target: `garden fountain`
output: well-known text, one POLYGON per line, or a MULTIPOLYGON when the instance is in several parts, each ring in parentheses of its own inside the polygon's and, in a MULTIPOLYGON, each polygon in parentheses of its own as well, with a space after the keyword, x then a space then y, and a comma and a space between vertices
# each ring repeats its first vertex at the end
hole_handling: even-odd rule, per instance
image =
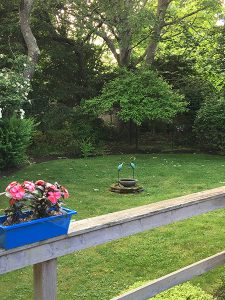
POLYGON ((139 185, 137 179, 136 180, 134 175, 135 173, 136 164, 135 166, 134 162, 132 162, 128 165, 131 167, 132 171, 132 178, 120 178, 120 172, 122 171, 124 163, 119 164, 117 168, 118 174, 118 179, 117 183, 112 184, 110 188, 111 191, 113 192, 125 194, 134 193, 138 193, 143 191, 143 187, 139 185))

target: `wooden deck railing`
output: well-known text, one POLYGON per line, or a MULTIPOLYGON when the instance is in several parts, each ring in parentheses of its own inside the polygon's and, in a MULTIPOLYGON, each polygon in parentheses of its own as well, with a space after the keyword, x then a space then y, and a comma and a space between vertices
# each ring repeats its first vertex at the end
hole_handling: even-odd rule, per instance
MULTIPOLYGON (((0 274, 2 274, 31 265, 33 265, 34 281, 34 300, 56 300, 57 280, 56 270, 57 258, 83 249, 102 244, 154 228, 215 210, 225 207, 225 187, 214 189, 147 205, 129 209, 71 223, 68 235, 21 247, 6 251, 0 249, 0 274)), ((195 276, 202 274, 215 267, 225 263, 225 252, 222 252, 210 257, 146 284, 143 286, 113 299, 115 300, 145 300, 173 286, 186 281, 195 276)))

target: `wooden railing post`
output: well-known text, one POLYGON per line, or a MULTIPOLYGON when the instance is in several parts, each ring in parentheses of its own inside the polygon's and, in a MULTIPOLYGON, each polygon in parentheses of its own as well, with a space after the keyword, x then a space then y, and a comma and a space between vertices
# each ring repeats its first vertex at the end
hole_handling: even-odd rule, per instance
POLYGON ((57 290, 57 259, 52 259, 47 261, 33 265, 34 283, 34 300, 56 300, 57 290))

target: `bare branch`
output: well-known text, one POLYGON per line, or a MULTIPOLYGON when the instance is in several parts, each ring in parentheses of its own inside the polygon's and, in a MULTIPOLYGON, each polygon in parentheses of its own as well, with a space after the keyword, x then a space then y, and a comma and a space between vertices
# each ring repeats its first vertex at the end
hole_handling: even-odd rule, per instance
MULTIPOLYGON (((93 33, 96 33, 96 28, 91 29, 90 31, 83 40, 84 40, 84 43, 88 41, 91 37, 93 33)), ((103 24, 103 22, 100 22, 97 26, 97 28, 101 28, 101 27, 103 24)))
POLYGON ((109 48, 113 54, 119 65, 120 61, 119 54, 117 53, 116 48, 112 40, 104 31, 95 31, 95 33, 103 39, 104 39, 104 40, 109 48))
POLYGON ((150 33, 146 35, 133 46, 129 49, 132 50, 142 43, 144 41, 149 38, 152 34, 152 32, 150 32, 150 33))
POLYGON ((201 11, 205 10, 207 8, 206 6, 201 8, 200 8, 187 14, 182 17, 177 19, 170 22, 168 22, 164 23, 164 26, 168 26, 176 24, 185 19, 191 16, 196 14, 201 11))
POLYGON ((147 53, 147 49, 146 49, 143 54, 136 59, 133 63, 134 67, 135 66, 142 62, 145 58, 147 53))

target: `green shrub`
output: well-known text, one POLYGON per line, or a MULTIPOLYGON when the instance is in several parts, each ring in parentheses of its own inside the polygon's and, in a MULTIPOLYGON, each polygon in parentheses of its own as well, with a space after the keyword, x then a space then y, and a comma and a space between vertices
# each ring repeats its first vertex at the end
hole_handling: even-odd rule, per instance
POLYGON ((101 140, 109 136, 108 132, 104 126, 104 122, 91 114, 87 114, 78 107, 74 109, 65 109, 60 113, 55 110, 53 114, 48 113, 45 118, 45 122, 39 126, 40 131, 37 132, 34 138, 34 141, 30 149, 31 155, 36 157, 53 156, 89 156, 95 154, 97 148, 97 153, 102 152, 103 145, 101 140), (48 127, 47 124, 47 120, 49 119, 48 127))
POLYGON ((225 151, 225 99, 221 97, 222 98, 212 98, 206 101, 202 106, 198 112, 196 118, 194 128, 199 143, 202 147, 213 150, 225 151))
POLYGON ((79 144, 80 144, 80 148, 82 156, 86 157, 85 158, 92 155, 94 153, 95 149, 95 147, 94 147, 92 142, 90 138, 85 138, 87 139, 82 139, 79 144))
POLYGON ((155 300, 212 300, 214 299, 213 296, 208 294, 204 291, 198 286, 194 286, 189 283, 184 283, 186 284, 179 285, 166 291, 159 294, 153 298, 150 299, 155 300))
POLYGON ((34 157, 60 156, 67 156, 71 157, 82 156, 87 157, 93 155, 101 155, 108 151, 104 143, 100 141, 97 143, 90 138, 81 138, 80 140, 76 138, 71 130, 61 129, 63 130, 50 130, 46 132, 37 131, 33 138, 33 142, 29 150, 30 155, 34 157))
POLYGON ((41 116, 39 115, 36 116, 39 121, 40 118, 40 124, 39 129, 45 131, 56 130, 60 130, 65 129, 68 124, 70 121, 72 113, 72 109, 63 105, 53 105, 47 108, 44 108, 42 113, 41 116))
POLYGON ((97 145, 100 139, 101 140, 107 138, 107 134, 106 129, 104 123, 102 119, 96 118, 96 116, 91 113, 88 113, 84 111, 81 107, 76 107, 74 110, 70 120, 68 121, 67 128, 68 128, 73 132, 74 138, 81 142, 84 140, 91 140, 91 141, 93 145, 97 145))
POLYGON ((30 150, 31 155, 36 157, 55 156, 66 156, 64 155, 75 156, 80 154, 80 152, 79 145, 76 139, 75 140, 71 130, 67 130, 64 129, 60 130, 50 130, 46 132, 37 131, 37 132, 34 137, 30 150))
POLYGON ((6 118, 0 119, 0 169, 5 169, 9 167, 13 167, 23 165, 27 160, 27 149, 31 142, 32 137, 35 131, 35 125, 33 119, 20 119, 15 116, 8 119, 6 118))

